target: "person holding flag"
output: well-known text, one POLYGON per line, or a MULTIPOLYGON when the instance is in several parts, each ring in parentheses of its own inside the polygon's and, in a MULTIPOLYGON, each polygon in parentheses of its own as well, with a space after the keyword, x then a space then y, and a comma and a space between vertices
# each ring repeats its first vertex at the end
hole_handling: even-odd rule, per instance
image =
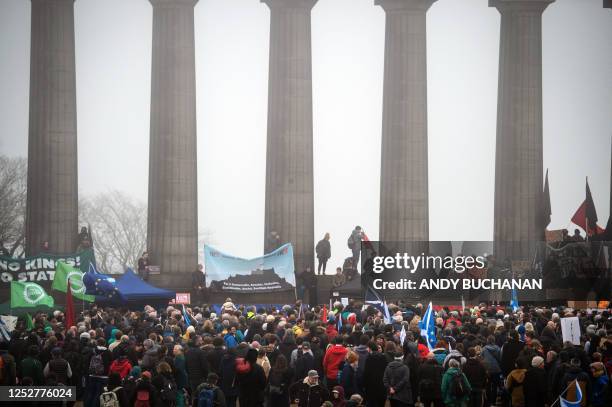
POLYGON ((420 333, 423 338, 425 338, 428 347, 431 352, 434 348, 437 342, 435 320, 433 308, 431 301, 426 310, 422 320, 419 323, 420 333))

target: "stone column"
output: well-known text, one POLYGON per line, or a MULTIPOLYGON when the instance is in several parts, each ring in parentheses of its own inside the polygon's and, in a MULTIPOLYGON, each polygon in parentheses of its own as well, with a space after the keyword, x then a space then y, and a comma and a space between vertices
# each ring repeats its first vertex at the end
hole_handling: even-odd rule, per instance
MULTIPOLYGON (((386 11, 382 141, 381 156, 380 205, 380 225, 379 240, 391 242, 427 241, 429 237, 428 200, 428 149, 427 126, 427 66, 426 43, 426 12, 436 0, 376 0, 375 4, 379 5, 386 11)), ((408 246, 417 249, 413 244, 408 246)))
POLYGON ((489 0, 489 6, 497 8, 501 15, 496 152, 495 182, 494 223, 495 256, 499 259, 531 259, 535 252, 535 242, 544 240, 544 228, 541 220, 543 165, 542 109, 542 13, 553 0, 489 0))
POLYGON ((150 253, 151 265, 160 265, 162 275, 172 272, 185 273, 192 272, 197 266, 198 217, 197 212, 197 161, 195 61, 194 38, 194 7, 198 0, 149 0, 153 6, 153 26, 151 92, 149 171, 148 226, 148 248, 150 253))
POLYGON ((78 228, 78 179, 76 95, 75 72, 74 0, 31 0, 31 48, 30 73, 28 164, 26 225, 27 253, 33 255, 41 251, 41 242, 48 241, 49 249, 44 251, 55 253, 71 253, 76 249, 78 228))
POLYGON ((296 272, 300 273, 307 267, 313 268, 314 252, 313 148, 312 100, 311 11, 317 0, 261 0, 269 6, 271 12, 270 35, 269 82, 265 208, 265 230, 264 241, 268 241, 271 232, 279 233, 281 243, 291 242, 293 246, 296 272))

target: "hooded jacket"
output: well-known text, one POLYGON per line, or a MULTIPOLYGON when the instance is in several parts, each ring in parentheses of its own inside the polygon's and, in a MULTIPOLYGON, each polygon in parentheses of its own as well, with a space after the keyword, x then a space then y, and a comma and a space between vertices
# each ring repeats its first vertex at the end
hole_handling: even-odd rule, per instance
POLYGON ((346 404, 345 396, 344 394, 344 390, 342 386, 335 386, 333 389, 331 396, 331 400, 333 407, 344 407, 346 404), (336 398, 334 397, 333 392, 338 392, 338 397, 336 398))
POLYGON ((527 369, 515 369, 508 375, 506 383, 506 388, 510 393, 513 407, 524 407, 525 405, 524 388, 523 388, 525 376, 527 369))
POLYGON ((448 407, 461 406, 468 400, 471 392, 471 387, 467 379, 463 373, 458 369, 453 367, 448 369, 444 375, 442 381, 442 387, 441 387, 444 404, 448 407), (460 374, 462 377, 465 391, 465 395, 461 399, 457 399, 455 395, 452 394, 451 382, 456 374, 460 374))
POLYGON ((338 344, 336 344, 329 347, 324 357, 323 362, 323 367, 327 378, 332 380, 336 380, 338 375, 339 368, 342 361, 344 361, 346 355, 348 351, 346 348, 338 344))
POLYGON ((117 372, 122 380, 131 372, 132 366, 128 359, 124 357, 121 358, 115 360, 111 364, 109 370, 109 377, 112 372, 117 372))
POLYGON ((412 391, 410 383, 410 372, 408 367, 401 361, 397 360, 394 360, 388 364, 384 372, 383 383, 387 389, 394 388, 394 394, 389 393, 389 399, 397 400, 403 403, 409 404, 413 403, 412 391))
POLYGON ((329 401, 330 399, 329 393, 326 387, 319 382, 313 386, 308 382, 308 378, 306 378, 300 382, 298 382, 292 387, 291 392, 299 400, 298 407, 320 407, 325 401, 329 401))

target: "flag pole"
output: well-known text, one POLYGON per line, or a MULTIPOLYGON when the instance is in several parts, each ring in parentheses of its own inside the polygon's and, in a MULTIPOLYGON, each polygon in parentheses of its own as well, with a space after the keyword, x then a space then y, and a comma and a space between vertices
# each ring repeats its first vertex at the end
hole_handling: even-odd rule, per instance
POLYGON ((563 394, 565 394, 575 382, 578 387, 579 385, 576 378, 573 382, 572 382, 561 392, 557 398, 549 407, 552 407, 559 401, 563 394))

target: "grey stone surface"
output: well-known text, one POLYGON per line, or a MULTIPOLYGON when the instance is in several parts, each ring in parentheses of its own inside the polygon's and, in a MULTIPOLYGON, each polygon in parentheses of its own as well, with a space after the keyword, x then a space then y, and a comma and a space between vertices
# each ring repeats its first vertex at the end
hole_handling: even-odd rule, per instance
POLYGON ((198 0, 149 0, 153 6, 153 22, 150 133, 149 170, 148 227, 147 243, 150 254, 151 264, 160 266, 162 274, 191 272, 197 268, 197 240, 198 232, 197 197, 196 97, 194 34, 194 7, 198 0))
POLYGON ((69 253, 75 251, 78 229, 78 183, 76 95, 75 72, 74 0, 31 0, 31 36, 28 168, 26 224, 27 250, 28 255, 39 253, 42 241, 49 241, 49 253, 69 253))
POLYGON ((394 242, 427 241, 429 237, 428 198, 428 149, 427 126, 427 90, 426 13, 435 0, 376 0, 375 4, 380 5, 386 12, 382 139, 381 158, 380 209, 380 224, 379 241, 394 242))
POLYGON ((490 0, 489 5, 498 9, 501 15, 496 151, 495 182, 494 227, 495 254, 497 258, 530 259, 534 254, 535 242, 544 240, 544 229, 541 217, 543 194, 542 79, 542 13, 553 0, 490 0))
POLYGON ((317 0, 261 0, 271 8, 268 111, 265 210, 265 240, 273 230, 278 233, 282 242, 292 242, 294 249, 295 268, 298 273, 309 267, 313 268, 314 252, 313 150, 312 103, 311 18, 311 10, 317 0))

